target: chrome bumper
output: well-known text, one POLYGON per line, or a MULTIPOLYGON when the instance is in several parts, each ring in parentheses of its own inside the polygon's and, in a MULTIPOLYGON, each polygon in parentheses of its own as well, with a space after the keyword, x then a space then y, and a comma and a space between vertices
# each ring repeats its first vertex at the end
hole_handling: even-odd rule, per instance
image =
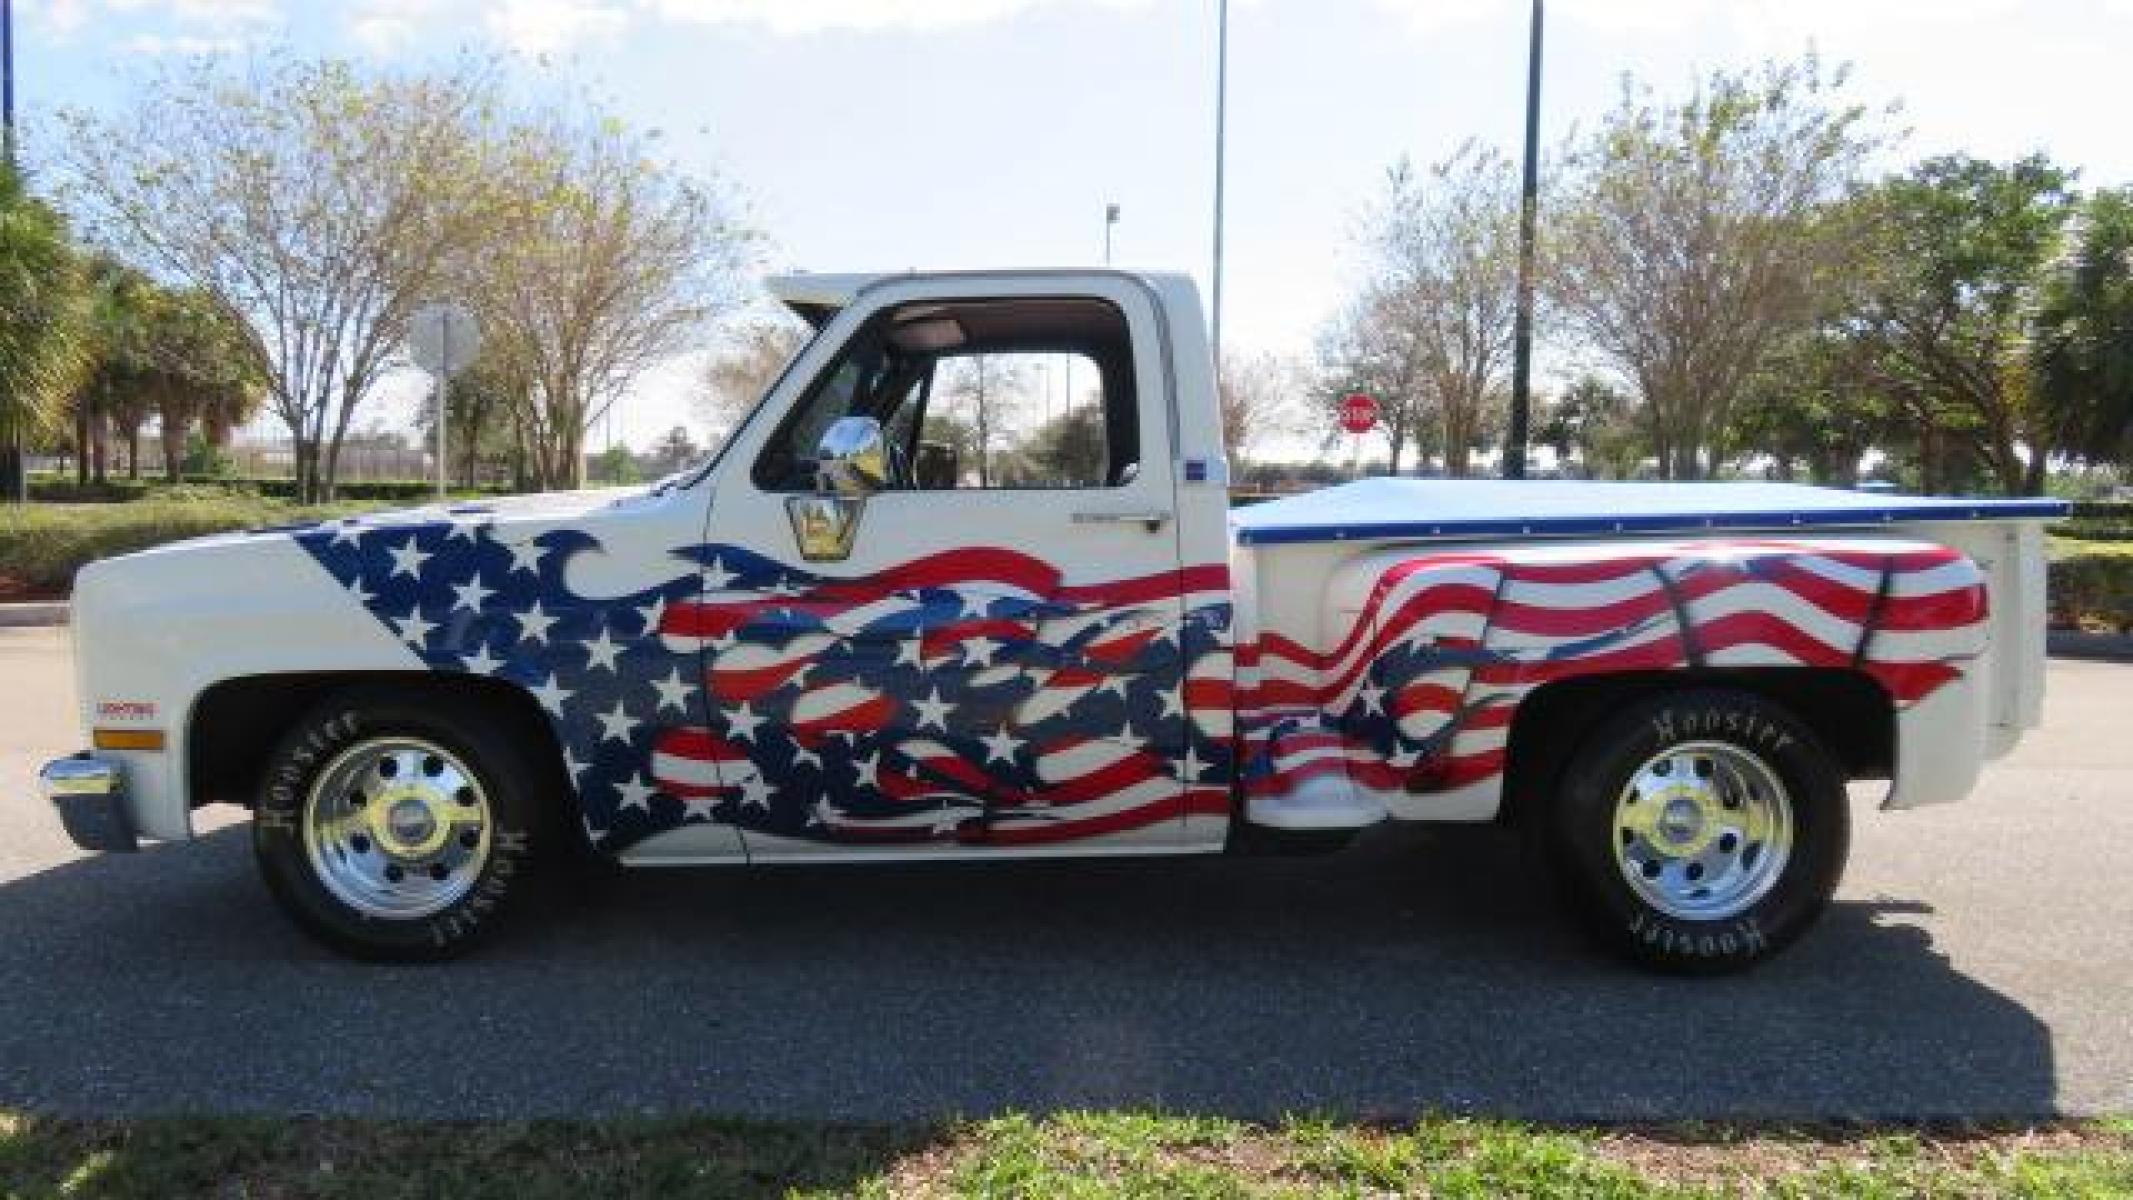
POLYGON ((38 774, 43 795, 54 805, 70 838, 83 850, 129 852, 139 849, 137 839, 123 801, 123 774, 119 765, 86 752, 48 762, 38 774))

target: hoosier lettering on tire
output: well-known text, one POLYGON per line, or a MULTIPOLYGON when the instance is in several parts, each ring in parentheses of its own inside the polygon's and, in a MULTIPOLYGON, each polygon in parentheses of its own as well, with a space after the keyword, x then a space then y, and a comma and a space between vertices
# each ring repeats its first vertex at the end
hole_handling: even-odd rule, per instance
POLYGON ((1848 848, 1849 826, 1844 777, 1828 750, 1785 708, 1749 691, 1699 689, 1663 694, 1640 702, 1591 731, 1570 761, 1550 816, 1549 843, 1573 911, 1606 945, 1647 965, 1680 973, 1710 974, 1742 969, 1788 945, 1815 921, 1834 893, 1848 848))
POLYGON ((255 856, 273 898, 301 927, 346 954, 378 960, 420 961, 451 957, 472 947, 508 909, 531 864, 537 828, 556 810, 552 784, 533 768, 503 719, 471 702, 362 687, 333 697, 306 716, 279 744, 268 761, 253 825, 255 856))

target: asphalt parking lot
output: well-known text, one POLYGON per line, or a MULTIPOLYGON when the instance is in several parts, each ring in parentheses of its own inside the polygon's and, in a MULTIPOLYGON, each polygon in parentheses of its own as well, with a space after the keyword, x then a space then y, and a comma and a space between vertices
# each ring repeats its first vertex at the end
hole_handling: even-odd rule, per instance
POLYGON ((1514 844, 1483 832, 1405 832, 1323 859, 689 871, 628 876, 587 897, 551 897, 476 959, 433 969, 362 966, 325 954, 279 919, 253 875, 240 814, 218 815, 201 841, 106 859, 79 855, 34 794, 33 770, 78 745, 63 629, 0 630, 0 1025, 0 1106, 86 1114, 206 1111, 469 1117, 697 1113, 874 1120, 1121 1104, 1256 1117, 1303 1111, 1367 1117, 1458 1110, 1544 1119, 1999 1117, 2133 1111, 2133 665, 2054 660, 2045 723, 1960 806, 1882 815, 1861 791, 1852 864, 1835 909, 1793 952, 1744 977, 1694 982, 1646 977, 1595 955, 1556 919, 1514 844))

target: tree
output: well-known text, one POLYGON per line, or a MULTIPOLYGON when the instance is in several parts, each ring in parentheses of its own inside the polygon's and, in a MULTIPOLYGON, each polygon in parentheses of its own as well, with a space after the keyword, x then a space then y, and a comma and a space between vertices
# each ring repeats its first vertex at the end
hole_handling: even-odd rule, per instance
POLYGON ((991 487, 997 472, 999 448, 1009 431, 1008 427, 1025 397, 1027 373, 1020 365, 1001 355, 975 354, 947 360, 943 392, 948 400, 962 408, 957 415, 971 430, 971 449, 979 488, 991 487))
POLYGON ((308 501, 332 496, 342 442, 377 379, 393 359, 415 307, 444 289, 459 253, 473 247, 491 214, 474 133, 495 101, 487 74, 471 69, 429 74, 367 73, 344 61, 299 62, 276 56, 239 69, 210 58, 164 69, 116 116, 68 111, 62 156, 97 238, 133 260, 184 282, 251 326, 250 354, 266 378, 271 406, 292 434, 298 495, 308 501))
POLYGON ((1943 438, 1984 466, 2008 495, 2040 492, 2054 437, 2042 407, 2033 403, 2023 351, 2036 284, 2057 251, 2074 203, 2070 174, 2036 155, 2005 166, 1960 155, 1931 158, 1908 174, 1880 184, 1867 204, 1877 245, 1860 332, 1873 350, 1870 368, 1915 424, 1931 433, 1923 462, 1929 490, 1948 473, 1935 440, 1943 438))
POLYGON ((1102 408, 1094 404, 1068 409, 1037 427, 1016 453, 998 467, 1006 483, 1017 486, 1093 486, 1105 480, 1108 449, 1102 408))
POLYGON ((1826 74, 1811 55, 1797 63, 1767 65, 1757 74, 1714 72, 1679 104, 1662 103, 1632 84, 1591 135, 1570 149, 1565 166, 1565 196, 1549 244, 1547 280, 1556 309, 1575 339, 1634 385, 1663 472, 1670 478, 1700 478, 1724 460, 1731 410, 1775 346, 1822 316, 1823 298, 1856 257, 1845 204, 1878 142, 1864 130, 1865 110, 1840 101, 1846 72, 1826 74))
POLYGON ((1588 476, 1602 478, 1627 478, 1635 475, 1645 456, 1645 443, 1630 397, 1597 376, 1585 375, 1553 401, 1544 405, 1534 432, 1535 441, 1551 447, 1560 462, 1576 461, 1588 476))
POLYGON ((2124 462, 2133 457, 2133 188, 2094 192, 2081 209, 2073 250, 2054 266, 2044 285, 2035 321, 2031 369, 2043 413, 2061 447, 2092 462, 2124 462))
POLYGON ((1518 192, 1512 165, 1494 150, 1471 141, 1420 177, 1404 159, 1387 174, 1386 194, 1372 218, 1374 241, 1390 315, 1409 326, 1434 417, 1442 423, 1441 444, 1447 475, 1462 478, 1470 472, 1470 453, 1480 441, 1492 415, 1507 399, 1516 299, 1518 192))
POLYGON ((1295 421, 1291 396, 1296 386, 1297 370, 1294 365, 1269 352, 1252 355, 1224 354, 1218 389, 1219 417, 1233 478, 1241 479, 1252 450, 1268 436, 1288 431, 1295 421))
POLYGON ((573 106, 532 114, 517 122, 494 157, 496 189, 513 197, 503 231, 468 267, 486 329, 530 381, 522 414, 538 486, 578 486, 584 481, 584 436, 646 366, 679 350, 738 294, 739 273, 753 252, 755 237, 732 216, 716 188, 691 181, 652 158, 648 142, 611 117, 573 106))
POLYGON ((1812 482, 1847 487, 1856 485, 1860 461, 1870 449, 1890 450, 1911 440, 1894 418, 1894 403, 1875 382, 1866 363, 1867 351, 1851 330, 1836 322, 1791 336, 1774 347, 1763 368, 1750 381, 1734 411, 1729 443, 1744 451, 1768 455, 1778 478, 1790 480, 1803 468, 1812 482))
POLYGON ((806 330, 793 321, 759 320, 740 325, 729 333, 726 344, 707 360, 696 407, 716 426, 730 430, 744 419, 806 342, 806 330))
POLYGON ((1415 326, 1402 311, 1406 302, 1398 293, 1373 285, 1352 301, 1319 337, 1319 378, 1311 396, 1327 430, 1322 445, 1327 451, 1342 435, 1336 421, 1343 397, 1358 392, 1373 396, 1379 406, 1380 420, 1374 431, 1388 443, 1388 472, 1398 475, 1406 448, 1415 443, 1419 457, 1426 458, 1434 446, 1432 428, 1441 429, 1432 393, 1425 385, 1424 349, 1415 326))
POLYGON ((135 384, 158 415, 167 478, 174 482, 181 480, 187 455, 187 436, 196 424, 226 429, 251 417, 266 385, 264 370, 251 352, 251 330, 207 294, 191 290, 153 292, 143 306, 135 384))
POLYGON ((26 466, 23 453, 31 435, 52 428, 81 368, 87 319, 86 281, 63 218, 57 211, 29 194, 12 168, 0 167, 0 502, 19 502, 26 494, 26 466))

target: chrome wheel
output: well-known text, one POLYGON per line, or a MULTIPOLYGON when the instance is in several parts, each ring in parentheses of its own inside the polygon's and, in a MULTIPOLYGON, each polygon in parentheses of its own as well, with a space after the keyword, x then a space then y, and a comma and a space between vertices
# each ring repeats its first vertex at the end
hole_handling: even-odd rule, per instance
POLYGON ((1621 791, 1615 807, 1616 858, 1623 877, 1643 901, 1668 916, 1688 920, 1722 920, 1741 914, 1769 893, 1784 870, 1793 845, 1793 811, 1790 797, 1775 771, 1760 757, 1730 742, 1702 741, 1675 745, 1644 761, 1621 791))
POLYGON ((303 808, 304 845, 316 878, 342 903, 367 916, 397 920, 418 920, 446 909, 466 895, 480 875, 490 853, 492 822, 488 800, 472 771, 457 757, 435 744, 413 738, 385 737, 360 742, 338 755, 316 777, 303 808))

